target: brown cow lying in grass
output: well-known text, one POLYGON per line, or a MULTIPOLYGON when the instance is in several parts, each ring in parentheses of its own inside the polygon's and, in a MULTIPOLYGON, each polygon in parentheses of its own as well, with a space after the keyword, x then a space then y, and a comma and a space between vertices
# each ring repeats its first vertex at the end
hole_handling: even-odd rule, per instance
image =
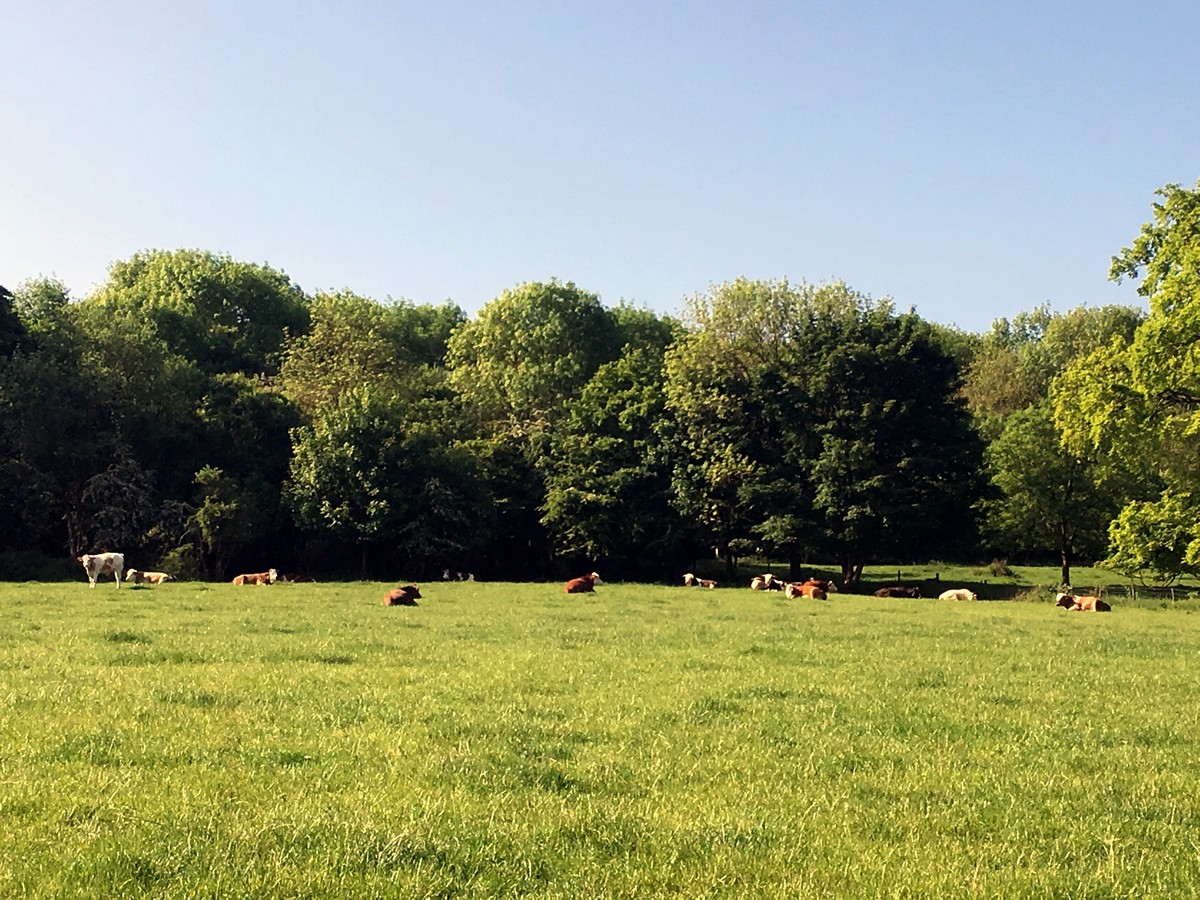
POLYGON ((384 605, 389 606, 418 606, 417 599, 421 598, 419 586, 414 583, 397 587, 388 592, 383 601, 384 605))
POLYGON ((799 597, 822 600, 827 599, 827 591, 823 584, 828 584, 814 579, 801 583, 788 582, 784 584, 784 594, 789 600, 799 597))
POLYGON ((713 580, 699 578, 692 573, 686 573, 683 577, 683 584, 688 587, 697 586, 708 588, 717 588, 717 582, 713 580))
POLYGON ((594 585, 603 583, 596 572, 593 572, 588 575, 570 580, 565 583, 565 592, 569 594, 574 593, 594 592, 594 585))
POLYGON ((1094 596, 1084 595, 1076 595, 1065 593, 1057 593, 1056 598, 1056 606, 1065 608, 1069 611, 1083 611, 1104 612, 1111 611, 1111 606, 1105 601, 1094 596))
POLYGON ((917 599, 921 598, 921 589, 917 586, 908 587, 897 585, 883 587, 873 592, 873 596, 883 598, 908 598, 917 599))
POLYGON ((264 586, 275 582, 278 578, 278 574, 276 569, 272 568, 263 573, 245 574, 239 575, 232 579, 232 584, 237 585, 257 585, 264 586))

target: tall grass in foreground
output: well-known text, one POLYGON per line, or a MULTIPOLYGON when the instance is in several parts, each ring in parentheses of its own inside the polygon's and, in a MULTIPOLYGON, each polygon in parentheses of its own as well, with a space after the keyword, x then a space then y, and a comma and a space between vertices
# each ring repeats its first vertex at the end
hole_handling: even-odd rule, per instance
POLYGON ((1200 677, 1200 616, 1138 608, 1091 616, 1020 603, 946 604, 838 596, 823 604, 734 589, 711 591, 638 585, 602 585, 596 595, 564 596, 559 585, 428 585, 420 608, 383 608, 379 584, 281 585, 265 588, 178 584, 139 590, 73 585, 0 585, 0 896, 61 897, 841 896, 1182 896, 1200 885, 1200 677))

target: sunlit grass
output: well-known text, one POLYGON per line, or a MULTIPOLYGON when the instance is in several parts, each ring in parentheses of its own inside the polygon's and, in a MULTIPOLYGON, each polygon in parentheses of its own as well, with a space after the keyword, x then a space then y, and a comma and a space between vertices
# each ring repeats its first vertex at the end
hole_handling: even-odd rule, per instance
POLYGON ((1200 619, 1172 611, 1119 608, 1110 615, 1082 615, 1028 603, 949 604, 836 595, 828 602, 784 601, 779 594, 616 584, 568 598, 559 585, 429 584, 419 608, 384 608, 380 584, 278 585, 263 589, 179 583, 135 591, 33 583, 0 588, 0 896, 544 896, 1180 896, 1200 882, 1200 798, 1193 769, 1200 754, 1200 619))

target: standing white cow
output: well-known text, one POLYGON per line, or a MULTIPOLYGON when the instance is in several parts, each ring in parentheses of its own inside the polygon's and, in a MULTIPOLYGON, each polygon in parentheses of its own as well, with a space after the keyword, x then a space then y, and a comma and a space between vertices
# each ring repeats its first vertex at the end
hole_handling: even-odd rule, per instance
POLYGON ((124 558, 122 553, 105 552, 97 554, 87 554, 76 558, 83 564, 88 577, 91 589, 95 587, 98 575, 113 574, 119 589, 124 570, 124 558))

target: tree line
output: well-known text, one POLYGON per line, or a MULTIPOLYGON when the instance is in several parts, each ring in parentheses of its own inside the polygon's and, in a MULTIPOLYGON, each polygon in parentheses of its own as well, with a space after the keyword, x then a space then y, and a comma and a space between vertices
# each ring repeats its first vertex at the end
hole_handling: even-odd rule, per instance
POLYGON ((470 317, 458 306, 381 302, 346 291, 307 294, 280 270, 198 250, 150 251, 113 264, 106 284, 77 301, 54 279, 35 279, 0 293, 0 554, 10 578, 38 557, 63 559, 106 548, 184 577, 223 578, 234 568, 276 568, 335 577, 436 577, 446 568, 496 579, 528 579, 601 568, 609 578, 674 578, 700 558, 720 557, 731 573, 745 556, 766 554, 799 569, 814 559, 835 564, 851 586, 869 562, 1000 557, 1059 560, 1067 584, 1072 563, 1101 561, 1131 576, 1168 580, 1200 570, 1200 500, 1192 493, 1200 460, 1200 192, 1168 184, 1136 239, 1113 259, 1111 277, 1137 279, 1150 311, 1112 305, 1053 314, 1044 306, 998 321, 982 335, 936 324, 845 285, 734 280, 687 299, 677 318, 626 304, 609 307, 573 282, 530 282, 505 291, 470 317))

